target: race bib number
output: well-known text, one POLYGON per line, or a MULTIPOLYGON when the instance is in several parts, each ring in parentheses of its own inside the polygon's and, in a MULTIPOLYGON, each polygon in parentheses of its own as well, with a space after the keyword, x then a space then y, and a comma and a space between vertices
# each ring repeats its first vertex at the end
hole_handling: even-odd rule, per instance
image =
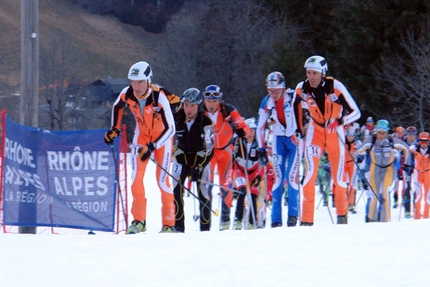
POLYGON ((138 156, 139 152, 139 149, 143 146, 139 145, 131 145, 130 148, 130 152, 132 156, 138 156))
POLYGON ((311 145, 307 147, 307 151, 308 155, 313 156, 319 158, 320 158, 321 152, 321 147, 315 145, 311 145))
POLYGON ((246 185, 246 181, 244 177, 238 177, 236 178, 235 179, 235 186, 238 187, 246 185))
POLYGON ((272 157, 272 161, 274 165, 276 165, 280 164, 282 157, 276 154, 275 153, 272 157))
POLYGON ((171 166, 172 170, 172 174, 175 176, 179 176, 181 173, 182 169, 182 165, 180 164, 175 162, 174 164, 173 162, 171 166))

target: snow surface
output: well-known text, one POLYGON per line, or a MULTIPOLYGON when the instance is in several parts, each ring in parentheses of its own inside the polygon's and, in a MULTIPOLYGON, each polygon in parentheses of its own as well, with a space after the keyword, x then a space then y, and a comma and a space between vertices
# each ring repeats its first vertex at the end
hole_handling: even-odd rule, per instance
MULTIPOLYGON (((193 197, 185 197, 186 218, 186 232, 182 234, 159 234, 161 227, 160 194, 154 180, 154 165, 149 165, 146 178, 148 204, 147 233, 134 235, 114 234, 99 232, 95 235, 55 235, 49 234, 29 235, 0 233, 0 286, 179 286, 376 286, 430 286, 428 266, 430 262, 430 221, 407 219, 396 209, 392 210, 392 222, 364 224, 364 198, 358 204, 358 214, 349 214, 349 225, 333 225, 326 207, 320 206, 315 213, 315 225, 311 227, 300 227, 233 231, 218 231, 219 217, 213 216, 212 231, 203 233, 198 231, 198 222, 193 221, 194 210, 193 197)), ((213 208, 218 206, 217 189, 214 189, 213 208)), ((330 208, 335 221, 335 209, 330 208)), ((269 212, 267 226, 271 226, 269 212)), ((287 211, 284 206, 284 220, 287 211)), ((317 205, 320 197, 317 193, 317 205)))

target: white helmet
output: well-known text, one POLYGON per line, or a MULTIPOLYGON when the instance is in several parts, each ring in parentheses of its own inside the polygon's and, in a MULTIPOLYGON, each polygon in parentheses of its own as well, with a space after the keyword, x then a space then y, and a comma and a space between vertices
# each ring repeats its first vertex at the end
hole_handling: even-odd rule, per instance
POLYGON ((286 88, 286 82, 285 78, 281 72, 276 71, 269 74, 266 79, 266 84, 267 88, 286 88))
POLYGON ((149 84, 150 83, 151 83, 152 74, 152 70, 150 66, 147 62, 141 61, 132 65, 129 71, 128 75, 128 79, 131 80, 147 80, 149 84))
POLYGON ((356 134, 356 128, 354 126, 350 126, 346 131, 345 135, 348 136, 355 136, 356 134))
POLYGON ((305 63, 304 66, 307 70, 311 70, 319 72, 323 74, 326 74, 328 69, 328 65, 327 62, 324 57, 315 55, 308 58, 305 63))
POLYGON ((256 129, 257 127, 256 123, 256 119, 254 118, 248 118, 250 119, 246 119, 245 122, 250 129, 256 129))

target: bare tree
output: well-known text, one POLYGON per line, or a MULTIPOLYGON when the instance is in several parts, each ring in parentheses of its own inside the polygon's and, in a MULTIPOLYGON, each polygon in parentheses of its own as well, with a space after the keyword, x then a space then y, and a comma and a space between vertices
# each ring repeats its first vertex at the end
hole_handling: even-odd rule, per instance
POLYGON ((414 33, 409 31, 400 39, 400 43, 406 53, 407 57, 403 57, 398 55, 383 60, 383 64, 377 74, 379 78, 385 81, 388 84, 380 94, 394 108, 386 111, 384 117, 389 118, 392 124, 401 125, 415 125, 421 130, 427 130, 430 126, 430 121, 429 117, 430 111, 430 47, 428 43, 430 42, 430 21, 422 23, 422 30, 418 33, 414 33))
POLYGON ((231 1, 225 0, 221 1, 195 1, 186 3, 185 5, 195 5, 191 8, 185 6, 172 20, 166 31, 168 35, 168 39, 159 50, 163 56, 164 65, 163 77, 175 87, 181 91, 192 86, 202 89, 208 84, 217 84, 223 89, 226 100, 236 105, 244 116, 256 115, 259 103, 265 92, 265 77, 270 70, 277 69, 274 65, 275 59, 274 43, 280 39, 290 38, 293 33, 285 29, 285 23, 270 14, 260 5, 251 0, 231 1))
POLYGON ((61 34, 54 34, 50 41, 49 50, 45 49, 41 54, 41 81, 44 95, 48 108, 48 112, 50 121, 49 128, 61 130, 64 128, 64 120, 66 104, 69 93, 69 88, 76 87, 75 83, 77 80, 78 70, 80 59, 76 48, 69 38, 64 36, 61 34))
POLYGON ((158 80, 169 89, 173 92, 180 94, 186 89, 192 87, 200 87, 197 59, 198 53, 197 54, 198 47, 197 43, 201 37, 200 35, 203 31, 198 27, 208 6, 200 2, 201 3, 186 3, 183 9, 176 14, 169 23, 166 30, 166 40, 161 42, 159 47, 156 48, 161 56, 156 58, 151 61, 154 67, 154 77, 156 81, 158 80))

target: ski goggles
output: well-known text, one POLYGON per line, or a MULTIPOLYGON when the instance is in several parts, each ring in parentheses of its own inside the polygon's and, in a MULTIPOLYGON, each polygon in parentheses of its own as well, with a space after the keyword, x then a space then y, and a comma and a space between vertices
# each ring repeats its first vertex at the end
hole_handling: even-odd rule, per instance
POLYGON ((282 92, 282 88, 268 88, 267 90, 269 94, 277 95, 278 94, 282 92))
POLYGON ((381 129, 377 129, 376 132, 378 134, 387 134, 388 133, 387 130, 383 129, 385 128, 379 128, 381 129))
POLYGON ((206 99, 221 99, 222 97, 222 93, 214 91, 207 91, 203 93, 203 94, 206 99))

